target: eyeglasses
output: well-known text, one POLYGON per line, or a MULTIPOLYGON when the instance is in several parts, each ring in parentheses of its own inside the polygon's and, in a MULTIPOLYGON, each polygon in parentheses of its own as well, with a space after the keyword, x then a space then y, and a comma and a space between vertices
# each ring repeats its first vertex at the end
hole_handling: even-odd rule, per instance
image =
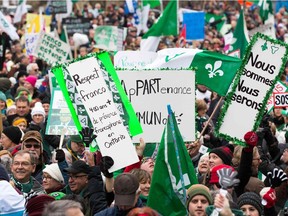
POLYGON ((38 72, 40 70, 38 69, 34 69, 35 72, 38 72))
POLYGON ((43 179, 50 180, 53 178, 50 176, 43 176, 42 179, 45 180, 43 179))
POLYGON ((79 176, 73 175, 69 175, 69 179, 72 178, 70 179, 75 180, 82 177, 86 176, 88 175, 77 175, 79 176))
POLYGON ((144 157, 141 161, 142 164, 145 163, 150 159, 154 162, 154 159, 151 157, 144 157))
POLYGON ((29 163, 31 162, 21 162, 15 161, 11 164, 14 166, 18 166, 16 167, 22 166, 23 167, 27 167, 33 164, 29 163))
POLYGON ((34 149, 40 149, 41 147, 41 145, 39 144, 34 144, 26 143, 24 144, 26 148, 32 148, 33 145, 34 149))

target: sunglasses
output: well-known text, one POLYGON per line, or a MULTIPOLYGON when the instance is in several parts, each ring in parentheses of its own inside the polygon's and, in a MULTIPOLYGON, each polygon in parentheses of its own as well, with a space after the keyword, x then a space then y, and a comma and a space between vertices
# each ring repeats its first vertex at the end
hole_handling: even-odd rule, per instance
POLYGON ((23 145, 27 148, 32 148, 33 145, 34 149, 40 149, 41 147, 41 145, 39 144, 34 144, 26 143, 23 145))

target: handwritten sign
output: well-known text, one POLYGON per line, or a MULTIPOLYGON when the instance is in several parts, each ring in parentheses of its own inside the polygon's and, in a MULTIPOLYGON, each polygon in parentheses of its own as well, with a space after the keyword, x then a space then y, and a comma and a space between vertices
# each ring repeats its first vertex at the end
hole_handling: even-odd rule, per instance
POLYGON ((224 137, 230 141, 235 141, 239 144, 245 144, 244 135, 247 131, 256 130, 259 125, 265 110, 268 97, 267 95, 271 94, 275 83, 275 79, 282 73, 281 68, 286 62, 284 58, 287 52, 287 46, 281 42, 277 43, 273 40, 263 34, 257 33, 253 38, 251 44, 251 49, 248 49, 243 62, 242 72, 237 76, 238 82, 236 81, 234 86, 226 101, 222 110, 226 114, 218 121, 222 122, 219 128, 219 135, 224 137))
POLYGON ((156 59, 157 55, 157 53, 156 52, 144 51, 139 52, 133 51, 118 51, 114 56, 114 67, 118 68, 133 69, 140 69, 145 67, 150 64, 156 59), (145 58, 142 57, 145 56, 145 58))
POLYGON ((67 13, 67 2, 66 0, 62 1, 64 0, 61 1, 57 0, 58 1, 52 0, 51 0, 49 5, 51 12, 52 13, 57 14, 61 13, 65 13, 63 14, 67 13))
MULTIPOLYGON (((273 91, 273 94, 278 93, 282 93, 286 92, 287 88, 287 86, 283 83, 279 81, 275 84, 273 91)), ((269 114, 271 112, 274 106, 274 97, 272 94, 268 100, 266 107, 266 108, 269 114)))
POLYGON ((26 33, 25 36, 25 44, 26 54, 29 56, 33 54, 34 52, 34 50, 36 46, 39 35, 39 33, 26 33))
POLYGON ((79 134, 79 133, 77 129, 71 116, 71 114, 68 108, 68 106, 64 98, 62 91, 58 88, 53 88, 51 100, 51 104, 48 116, 47 123, 46 132, 44 132, 48 135, 62 135, 63 129, 65 135, 75 135, 79 134))
POLYGON ((73 36, 75 32, 76 33, 79 33, 84 34, 88 36, 89 34, 90 21, 88 18, 78 17, 79 18, 73 17, 69 17, 67 18, 63 18, 62 23, 63 27, 65 24, 67 33, 68 36, 73 36))
POLYGON ((97 136, 96 140, 103 156, 107 155, 113 158, 114 164, 109 171, 112 172, 137 162, 138 158, 136 152, 126 128, 124 126, 117 109, 113 101, 111 93, 106 83, 97 60, 93 56, 70 64, 66 67, 74 82, 80 98, 86 110, 93 125, 95 134, 97 136))
POLYGON ((173 108, 178 125, 184 140, 185 141, 195 141, 195 126, 195 75, 194 71, 188 70, 146 70, 138 71, 122 70, 117 72, 119 77, 122 81, 122 85, 133 106, 143 129, 143 134, 133 137, 134 142, 139 142, 139 138, 142 137, 147 142, 160 142, 163 129, 167 121, 167 105, 170 104, 173 108))
POLYGON ((59 39, 55 38, 48 34, 42 33, 41 33, 34 51, 34 55, 43 60, 47 62, 48 64, 53 65, 57 63, 59 64, 65 62, 70 51, 70 46, 59 39))
POLYGON ((95 30, 95 34, 94 39, 96 43, 94 46, 96 48, 112 51, 122 50, 123 48, 123 42, 124 38, 123 34, 123 30, 115 26, 98 26, 95 30))
POLYGON ((279 108, 288 107, 288 92, 284 92, 286 93, 275 93, 273 94, 274 98, 274 106, 275 108, 279 108))

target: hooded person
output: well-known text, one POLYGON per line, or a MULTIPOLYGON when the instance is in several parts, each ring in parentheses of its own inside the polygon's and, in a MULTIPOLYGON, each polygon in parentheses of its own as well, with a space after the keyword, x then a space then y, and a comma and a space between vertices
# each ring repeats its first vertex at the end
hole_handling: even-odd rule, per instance
POLYGON ((5 169, 1 164, 0 166, 0 186, 1 190, 0 197, 0 215, 4 215, 3 216, 7 215, 12 215, 17 216, 24 215, 25 207, 25 200, 23 196, 24 195, 19 194, 9 182, 9 177, 5 169))

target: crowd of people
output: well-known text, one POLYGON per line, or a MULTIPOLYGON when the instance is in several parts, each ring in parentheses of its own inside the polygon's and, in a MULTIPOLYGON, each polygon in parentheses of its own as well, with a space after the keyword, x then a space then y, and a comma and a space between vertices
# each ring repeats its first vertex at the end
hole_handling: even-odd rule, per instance
MULTIPOLYGON (((83 141, 88 137, 77 135, 65 136, 63 145, 58 146, 61 140, 59 135, 46 135, 46 130, 51 98, 48 71, 51 66, 39 58, 25 55, 23 39, 11 41, 7 39, 3 64, 0 71, 0 109, 1 113, 0 124, 0 215, 56 216, 89 215, 101 216, 103 215, 154 216, 162 214, 148 205, 150 186, 153 179, 154 166, 157 159, 157 148, 147 152, 148 147, 156 145, 146 144, 142 138, 139 145, 134 146, 140 161, 113 173, 108 172, 114 162, 111 157, 101 155, 100 151, 93 153, 87 150, 88 143, 83 141)), ((287 188, 288 162, 288 112, 284 109, 275 108, 272 112, 265 115, 258 130, 247 132, 243 137, 247 146, 237 145, 215 135, 215 128, 223 102, 217 107, 220 97, 202 85, 197 85, 196 96, 196 131, 202 135, 197 141, 186 143, 187 151, 195 168, 198 184, 194 184, 188 189, 185 207, 190 216, 220 215, 225 216, 239 215, 254 216, 265 216, 288 215, 288 192, 287 188), (206 154, 200 151, 201 145, 210 148, 206 154), (211 122, 207 119, 214 113, 211 122)), ((83 56, 94 51, 94 31, 97 26, 110 25, 128 28, 127 37, 124 44, 125 50, 139 50, 143 32, 138 33, 133 14, 125 14, 124 5, 109 5, 105 8, 99 3, 92 5, 87 3, 81 8, 74 6, 71 16, 89 18, 91 23, 89 31, 89 42, 78 48, 76 56, 83 56)), ((236 26, 241 6, 237 1, 228 1, 213 0, 209 1, 193 1, 182 3, 186 9, 200 10, 217 15, 224 15, 232 33, 236 26)), ((215 52, 226 53, 223 35, 216 28, 216 23, 206 23, 204 41, 187 42, 185 48, 197 48, 215 52)), ((287 31, 287 12, 285 6, 275 13, 276 39, 284 41, 287 31)), ((257 6, 245 7, 245 18, 248 31, 263 24, 257 6)), ((157 50, 179 46, 178 36, 166 36, 161 39, 157 50)), ((22 21, 15 26, 21 39, 25 36, 25 16, 22 21)), ((151 27, 159 15, 155 10, 150 10, 147 26, 151 27)), ((51 32, 55 29, 61 34, 61 29, 55 19, 55 14, 52 14, 51 32)), ((288 79, 288 66, 280 79, 285 83, 288 79)), ((70 41, 71 48, 74 52, 73 41, 70 41)), ((14 13, 8 14, 13 21, 14 13)), ((159 196, 159 206, 163 204, 159 196)), ((174 211, 170 215, 178 215, 174 211)), ((237 131, 237 122, 234 126, 237 131)), ((49 9, 44 12, 49 14, 49 9)))

